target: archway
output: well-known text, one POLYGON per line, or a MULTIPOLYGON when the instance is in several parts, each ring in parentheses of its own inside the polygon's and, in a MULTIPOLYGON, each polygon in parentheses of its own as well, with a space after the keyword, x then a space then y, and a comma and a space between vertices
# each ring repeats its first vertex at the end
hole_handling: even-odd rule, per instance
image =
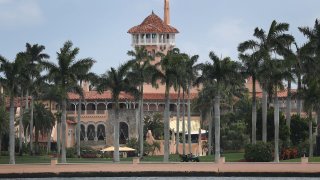
POLYGON ((89 126, 88 124, 87 132, 87 136, 88 140, 94 140, 95 134, 95 126, 91 124, 89 126))
POLYGON ((128 127, 127 123, 123 122, 120 122, 120 126, 119 137, 119 143, 122 144, 126 144, 128 139, 129 139, 128 127))
POLYGON ((105 132, 105 126, 103 124, 99 124, 97 128, 97 136, 98 140, 105 140, 106 133, 105 132))

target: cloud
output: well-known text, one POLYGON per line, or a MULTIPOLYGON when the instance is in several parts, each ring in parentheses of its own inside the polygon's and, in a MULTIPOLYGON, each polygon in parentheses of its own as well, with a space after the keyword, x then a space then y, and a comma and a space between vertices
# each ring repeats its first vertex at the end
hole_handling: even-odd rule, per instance
POLYGON ((4 27, 19 27, 32 26, 39 23, 43 22, 44 18, 44 17, 37 0, 27 0, 29 1, 21 0, 0 0, 0 22, 3 28, 4 27))

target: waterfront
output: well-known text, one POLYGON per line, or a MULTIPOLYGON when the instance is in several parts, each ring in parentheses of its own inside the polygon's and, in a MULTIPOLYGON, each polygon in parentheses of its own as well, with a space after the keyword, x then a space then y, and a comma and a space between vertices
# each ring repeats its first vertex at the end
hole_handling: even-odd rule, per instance
MULTIPOLYGON (((79 179, 94 180, 166 180, 170 179, 179 180, 195 180, 193 179, 202 180, 272 180, 314 180, 319 178, 313 177, 98 177, 94 178, 84 177, 79 179)), ((39 179, 48 180, 59 180, 66 179, 71 180, 78 179, 80 178, 41 178, 39 179)), ((26 178, 28 179, 23 179, 26 180, 32 180, 32 178, 26 178)))

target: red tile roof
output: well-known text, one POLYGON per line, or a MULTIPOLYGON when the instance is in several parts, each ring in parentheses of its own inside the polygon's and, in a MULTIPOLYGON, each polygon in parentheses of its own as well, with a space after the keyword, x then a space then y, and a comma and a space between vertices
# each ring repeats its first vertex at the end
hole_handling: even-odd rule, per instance
POLYGON ((175 28, 169 25, 165 24, 163 20, 155 14, 152 11, 152 14, 147 17, 140 25, 132 27, 133 28, 129 29, 128 33, 132 34, 139 33, 179 33, 179 31, 175 28))
MULTIPOLYGON (((90 92, 85 92, 84 95, 86 100, 108 100, 112 99, 112 96, 110 91, 105 91, 101 94, 100 94, 96 91, 88 91, 90 92)), ((144 93, 143 97, 145 101, 146 100, 164 100, 165 94, 163 93, 144 93)), ((133 100, 134 99, 132 95, 124 93, 121 93, 120 96, 120 100, 129 99, 133 100)), ((71 100, 75 100, 79 99, 79 95, 73 93, 69 93, 69 99, 71 100)), ((170 99, 177 99, 177 94, 175 93, 170 93, 170 99)), ((197 97, 197 93, 190 93, 191 99, 193 99, 197 97)))
MULTIPOLYGON (((281 90, 283 91, 278 91, 277 95, 279 99, 280 98, 284 98, 287 97, 288 92, 286 91, 288 90, 281 90)), ((262 92, 258 92, 256 93, 257 97, 258 98, 262 98, 262 92)), ((293 96, 297 91, 296 89, 292 89, 291 92, 293 96)))

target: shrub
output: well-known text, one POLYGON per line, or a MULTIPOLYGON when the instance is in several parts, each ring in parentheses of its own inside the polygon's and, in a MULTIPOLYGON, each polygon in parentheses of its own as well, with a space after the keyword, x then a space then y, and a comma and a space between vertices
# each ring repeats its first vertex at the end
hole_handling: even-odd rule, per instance
POLYGON ((257 144, 250 144, 246 145, 245 149, 245 153, 244 158, 245 156, 246 161, 253 162, 268 162, 272 161, 272 147, 270 144, 262 142, 257 142, 257 144))
POLYGON ((68 158, 75 158, 76 156, 76 149, 72 147, 68 148, 67 147, 66 156, 68 158))

